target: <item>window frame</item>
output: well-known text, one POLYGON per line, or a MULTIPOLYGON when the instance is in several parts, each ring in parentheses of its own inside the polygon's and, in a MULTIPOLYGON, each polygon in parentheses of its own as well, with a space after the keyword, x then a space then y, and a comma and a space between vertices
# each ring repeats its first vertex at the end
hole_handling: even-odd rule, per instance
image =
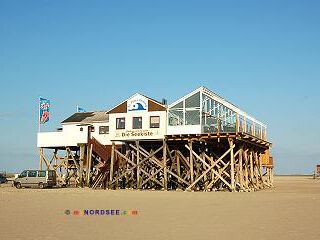
POLYGON ((104 126, 99 126, 99 135, 105 135, 109 134, 110 128, 109 126, 103 125, 104 126), (107 131, 101 131, 101 128, 107 129, 107 131))
POLYGON ((150 124, 149 125, 150 128, 160 128, 160 124, 161 120, 160 122, 160 116, 159 115, 157 116, 150 116, 149 121, 150 124), (158 126, 156 127, 151 126, 151 118, 158 118, 159 120, 158 126))
POLYGON ((132 129, 137 130, 142 129, 143 128, 142 123, 142 116, 138 116, 140 117, 132 117, 132 129), (140 119, 141 119, 141 128, 135 128, 134 125, 134 120, 135 118, 140 119))
POLYGON ((126 125, 126 118, 124 117, 119 117, 121 118, 116 118, 116 130, 121 130, 125 129, 126 125), (124 120, 124 127, 123 128, 119 128, 118 124, 118 120, 119 120, 122 119, 124 120))

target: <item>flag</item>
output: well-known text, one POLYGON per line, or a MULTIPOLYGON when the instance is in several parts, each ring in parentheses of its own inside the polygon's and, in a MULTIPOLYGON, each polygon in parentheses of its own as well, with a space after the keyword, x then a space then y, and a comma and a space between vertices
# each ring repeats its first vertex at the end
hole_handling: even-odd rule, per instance
POLYGON ((43 98, 40 97, 39 102, 39 118, 40 118, 39 120, 40 124, 43 124, 49 121, 50 104, 50 100, 43 98))
POLYGON ((77 107, 77 111, 78 113, 82 112, 86 112, 85 109, 78 106, 77 107))

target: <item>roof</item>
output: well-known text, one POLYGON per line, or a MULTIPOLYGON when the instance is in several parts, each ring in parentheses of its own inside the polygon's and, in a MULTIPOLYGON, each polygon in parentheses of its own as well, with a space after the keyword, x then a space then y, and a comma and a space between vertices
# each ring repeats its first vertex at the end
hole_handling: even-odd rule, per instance
POLYGON ((61 123, 85 123, 102 122, 108 122, 109 120, 109 116, 106 111, 105 113, 103 110, 103 112, 99 111, 100 112, 90 112, 78 113, 74 113, 74 114, 63 121, 61 123))
POLYGON ((263 123, 257 120, 250 115, 243 111, 238 107, 220 96, 216 94, 207 88, 203 86, 201 86, 190 93, 186 95, 172 103, 168 106, 169 109, 177 104, 183 100, 184 100, 193 95, 199 92, 204 93, 209 96, 213 99, 229 108, 235 112, 246 117, 246 118, 259 124, 265 127, 267 126, 263 123))
POLYGON ((163 108, 164 112, 166 108, 166 105, 165 105, 158 101, 149 97, 139 93, 135 93, 135 94, 131 96, 125 100, 118 104, 114 107, 110 109, 107 113, 114 113, 115 111, 116 110, 120 108, 121 110, 119 111, 124 112, 126 112, 127 106, 127 101, 132 98, 138 95, 145 97, 145 98, 157 105, 163 108))

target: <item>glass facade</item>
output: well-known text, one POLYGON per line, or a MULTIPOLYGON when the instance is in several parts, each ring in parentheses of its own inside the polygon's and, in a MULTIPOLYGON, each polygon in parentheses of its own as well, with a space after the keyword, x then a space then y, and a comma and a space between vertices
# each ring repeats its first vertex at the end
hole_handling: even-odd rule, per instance
POLYGON ((188 95, 168 108, 168 126, 189 126, 196 125, 201 126, 201 133, 234 132, 243 132, 262 139, 266 139, 266 127, 262 124, 250 117, 246 117, 242 112, 232 105, 219 97, 208 91, 202 91, 201 89, 189 96, 188 95))

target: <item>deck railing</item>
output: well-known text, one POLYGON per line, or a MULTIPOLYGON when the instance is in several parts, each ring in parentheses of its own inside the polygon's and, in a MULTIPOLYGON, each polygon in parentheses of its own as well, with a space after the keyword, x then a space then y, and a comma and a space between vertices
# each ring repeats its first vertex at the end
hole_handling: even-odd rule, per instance
POLYGON ((245 118, 246 117, 239 116, 239 114, 236 114, 236 117, 235 122, 227 122, 223 120, 218 117, 211 117, 211 119, 209 123, 205 124, 204 125, 202 121, 202 131, 205 133, 222 133, 230 132, 241 133, 245 133, 253 136, 263 140, 266 140, 266 127, 260 124, 245 118))

